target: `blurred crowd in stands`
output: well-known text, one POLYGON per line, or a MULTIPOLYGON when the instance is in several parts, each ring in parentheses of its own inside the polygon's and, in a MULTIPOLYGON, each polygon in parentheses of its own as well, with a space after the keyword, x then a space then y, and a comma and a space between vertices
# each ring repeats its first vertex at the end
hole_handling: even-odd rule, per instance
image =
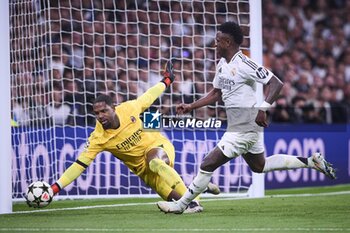
POLYGON ((285 85, 274 109, 271 113, 272 120, 276 122, 328 123, 340 123, 349 122, 350 98, 350 18, 348 13, 350 9, 350 1, 329 1, 325 0, 315 1, 299 0, 301 1, 264 1, 263 20, 264 55, 264 63, 279 77, 284 81, 285 85))
MULTIPOLYGON (((217 61, 215 54, 215 42, 216 26, 228 20, 239 21, 245 33, 245 40, 242 48, 248 55, 249 39, 249 6, 247 1, 188 1, 103 1, 99 0, 83 1, 79 0, 59 1, 50 0, 19 3, 10 9, 11 31, 11 55, 12 101, 13 116, 21 125, 33 123, 37 126, 44 126, 50 122, 60 125, 93 125, 92 101, 100 93, 111 94, 117 103, 136 98, 161 79, 161 68, 169 57, 174 57, 177 80, 167 92, 155 103, 164 115, 174 114, 174 105, 183 102, 191 102, 201 97, 211 89, 217 61)), ((272 122, 295 123, 345 123, 350 121, 350 1, 342 0, 263 0, 263 39, 264 65, 271 69, 285 84, 280 96, 269 113, 272 122)), ((213 117, 226 118, 224 109, 220 104, 195 111, 196 117, 213 117)))

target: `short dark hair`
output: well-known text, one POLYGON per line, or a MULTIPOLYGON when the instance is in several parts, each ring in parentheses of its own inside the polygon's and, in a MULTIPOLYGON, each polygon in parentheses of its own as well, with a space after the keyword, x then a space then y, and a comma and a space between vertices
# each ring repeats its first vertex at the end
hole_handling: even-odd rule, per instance
POLYGON ((101 102, 105 102, 106 104, 110 106, 114 106, 113 100, 111 96, 103 94, 99 95, 94 101, 93 104, 95 104, 101 102))
POLYGON ((230 35, 234 40, 236 44, 241 45, 243 41, 243 32, 241 28, 237 23, 233 22, 225 22, 219 26, 219 31, 221 31, 223 33, 230 35))

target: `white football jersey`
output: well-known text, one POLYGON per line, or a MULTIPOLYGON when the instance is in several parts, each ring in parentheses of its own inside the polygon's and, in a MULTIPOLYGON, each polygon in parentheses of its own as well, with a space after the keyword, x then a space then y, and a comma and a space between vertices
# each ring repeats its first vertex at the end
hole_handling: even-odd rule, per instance
POLYGON ((222 98, 225 104, 226 108, 237 107, 251 107, 255 106, 256 102, 256 82, 260 83, 265 84, 269 81, 274 74, 263 66, 259 65, 246 56, 239 50, 232 58, 228 64, 225 58, 221 58, 217 66, 216 71, 215 77, 213 83, 214 88, 221 89, 222 93, 222 98))

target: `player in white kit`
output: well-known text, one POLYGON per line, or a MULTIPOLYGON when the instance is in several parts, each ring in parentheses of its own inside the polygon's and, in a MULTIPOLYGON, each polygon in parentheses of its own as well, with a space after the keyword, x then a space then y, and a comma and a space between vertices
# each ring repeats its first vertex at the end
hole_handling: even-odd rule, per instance
POLYGON ((332 179, 335 179, 335 171, 332 166, 328 163, 320 153, 315 153, 311 156, 307 158, 283 154, 276 154, 265 158, 264 153, 263 128, 268 126, 266 111, 272 104, 278 96, 283 84, 271 71, 253 61, 242 53, 239 49, 239 47, 243 41, 243 34, 239 25, 233 22, 228 22, 221 24, 216 36, 216 51, 218 56, 221 57, 216 69, 216 74, 213 83, 214 88, 204 97, 190 104, 180 104, 177 108, 178 113, 182 114, 190 112, 194 109, 214 103, 222 99, 225 105, 228 125, 227 130, 217 145, 202 161, 199 172, 188 188, 180 200, 171 202, 161 201, 157 203, 159 209, 166 213, 182 213, 193 199, 206 189, 214 171, 216 169, 230 160, 238 156, 242 155, 252 171, 259 173, 263 173, 275 170, 283 170, 299 168, 313 168, 323 173, 332 179), (266 99, 260 106, 256 106, 256 83, 258 82, 268 86, 266 99))

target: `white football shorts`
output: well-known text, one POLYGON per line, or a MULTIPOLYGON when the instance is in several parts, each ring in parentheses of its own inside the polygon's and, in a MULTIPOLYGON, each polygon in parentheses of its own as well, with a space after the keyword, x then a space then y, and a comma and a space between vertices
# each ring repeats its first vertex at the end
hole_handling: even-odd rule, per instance
POLYGON ((218 144, 218 146, 226 157, 230 158, 234 158, 249 152, 255 154, 263 153, 264 151, 263 132, 225 132, 218 144))

